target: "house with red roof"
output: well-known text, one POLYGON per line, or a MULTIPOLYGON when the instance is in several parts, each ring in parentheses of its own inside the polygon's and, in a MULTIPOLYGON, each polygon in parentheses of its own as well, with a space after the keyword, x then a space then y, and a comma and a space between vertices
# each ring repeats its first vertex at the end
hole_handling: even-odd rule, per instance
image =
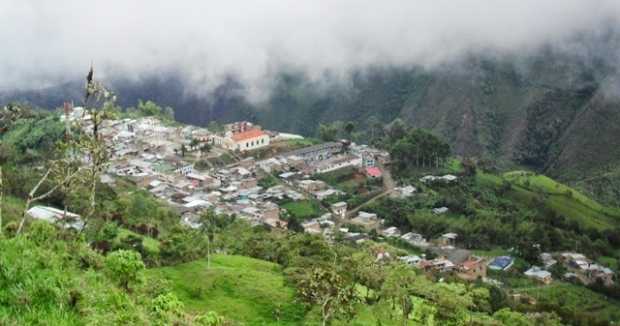
POLYGON ((372 166, 374 167, 366 167, 365 170, 366 175, 372 178, 381 178, 382 176, 382 172, 380 168, 376 167, 372 166))
POLYGON ((269 146, 270 138, 268 134, 262 130, 257 128, 251 129, 235 133, 233 133, 230 137, 231 142, 227 144, 231 147, 229 149, 233 150, 244 151, 253 150, 269 146))

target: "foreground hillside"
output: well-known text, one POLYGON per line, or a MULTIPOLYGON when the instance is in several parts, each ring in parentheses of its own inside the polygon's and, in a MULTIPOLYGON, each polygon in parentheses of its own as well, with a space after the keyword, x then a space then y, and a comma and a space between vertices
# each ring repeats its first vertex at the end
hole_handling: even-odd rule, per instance
POLYGON ((172 290, 185 304, 188 311, 197 312, 207 310, 214 310, 228 319, 252 325, 261 325, 269 324, 277 320, 279 325, 296 325, 301 323, 305 316, 304 308, 295 298, 295 290, 287 285, 280 266, 276 264, 241 256, 215 255, 211 257, 210 265, 203 259, 174 266, 157 268, 147 271, 147 277, 160 281, 164 280, 170 283, 172 290))

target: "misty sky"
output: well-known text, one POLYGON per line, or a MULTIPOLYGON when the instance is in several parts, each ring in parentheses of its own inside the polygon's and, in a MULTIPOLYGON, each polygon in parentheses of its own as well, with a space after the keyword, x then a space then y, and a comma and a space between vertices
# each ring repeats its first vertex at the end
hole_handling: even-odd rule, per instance
POLYGON ((595 31, 620 18, 620 0, 371 0, 228 0, 224 1, 192 0, 161 1, 153 0, 63 1, 0 0, 0 43, 2 54, 0 62, 0 89, 40 87, 81 77, 92 59, 100 76, 121 75, 135 78, 160 71, 179 70, 187 82, 199 92, 213 86, 225 76, 232 75, 250 85, 259 87, 269 82, 269 77, 284 67, 301 70, 316 78, 326 71, 336 74, 345 74, 352 69, 388 65, 418 65, 429 67, 455 60, 469 53, 525 53, 546 44, 560 44, 577 33, 595 31))

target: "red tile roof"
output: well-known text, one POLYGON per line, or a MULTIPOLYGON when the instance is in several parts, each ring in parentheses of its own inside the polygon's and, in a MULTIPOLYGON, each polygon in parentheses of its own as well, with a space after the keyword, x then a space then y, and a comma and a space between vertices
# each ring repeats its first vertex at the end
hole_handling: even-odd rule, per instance
POLYGON ((382 175, 382 171, 379 168, 375 167, 370 167, 366 168, 366 173, 370 176, 375 177, 379 177, 382 175))
POLYGON ((467 270, 469 270, 475 268, 480 262, 481 264, 481 260, 468 260, 464 262, 463 261, 462 266, 467 270))
POLYGON ((266 134, 266 133, 259 129, 251 129, 246 131, 237 133, 232 136, 233 141, 237 142, 260 137, 266 134))

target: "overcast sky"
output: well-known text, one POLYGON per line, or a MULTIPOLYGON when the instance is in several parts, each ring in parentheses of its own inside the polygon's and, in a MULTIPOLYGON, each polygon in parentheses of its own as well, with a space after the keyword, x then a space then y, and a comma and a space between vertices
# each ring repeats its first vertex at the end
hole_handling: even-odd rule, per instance
POLYGON ((305 71, 312 76, 319 76, 326 71, 344 75, 352 69, 376 65, 421 65, 429 67, 459 58, 473 52, 519 53, 529 51, 547 43, 559 44, 578 32, 596 30, 620 17, 620 0, 303 0, 185 0, 167 1, 147 0, 67 1, 59 0, 0 0, 0 89, 39 87, 82 76, 92 59, 100 77, 113 74, 138 78, 144 74, 173 69, 181 71, 185 79, 199 91, 215 84, 224 76, 232 74, 249 85, 259 86, 269 80, 269 76, 283 67, 291 67, 305 71))

